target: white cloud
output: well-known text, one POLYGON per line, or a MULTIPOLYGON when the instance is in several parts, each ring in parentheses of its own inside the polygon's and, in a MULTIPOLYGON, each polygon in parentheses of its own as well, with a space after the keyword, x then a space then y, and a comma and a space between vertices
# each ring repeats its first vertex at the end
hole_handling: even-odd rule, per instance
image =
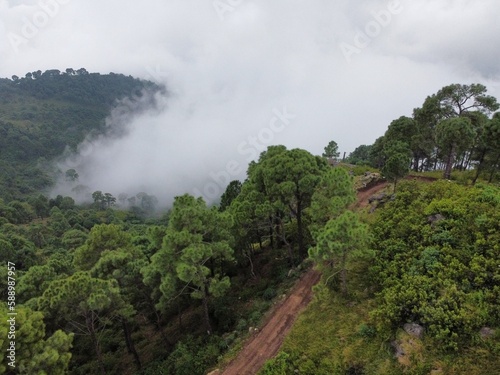
POLYGON ((274 136, 273 143, 304 148, 318 154, 332 138, 339 143, 341 151, 351 151, 360 144, 370 144, 383 133, 391 120, 411 113, 425 98, 447 84, 481 82, 487 85, 491 93, 499 98, 498 71, 499 50, 494 43, 499 31, 500 3, 490 0, 480 2, 466 1, 400 1, 401 10, 348 63, 339 46, 341 42, 352 43, 358 31, 375 19, 373 13, 387 9, 391 1, 373 0, 354 1, 300 0, 243 0, 220 20, 211 0, 82 1, 66 0, 56 15, 15 53, 8 41, 8 33, 21 33, 24 19, 31 20, 40 7, 38 2, 24 2, 20 6, 0 0, 0 53, 0 76, 23 75, 28 71, 85 67, 88 71, 115 72, 164 81, 172 94, 161 114, 140 115, 130 122, 128 135, 121 139, 103 140, 96 144, 92 155, 85 156, 86 171, 81 171, 93 189, 109 190, 116 195, 124 190, 134 191, 142 187, 166 198, 197 187, 202 190, 210 176, 225 169, 228 161, 237 160, 246 167, 247 159, 237 151, 239 144, 268 126, 275 108, 286 108, 297 116, 284 131, 274 136))

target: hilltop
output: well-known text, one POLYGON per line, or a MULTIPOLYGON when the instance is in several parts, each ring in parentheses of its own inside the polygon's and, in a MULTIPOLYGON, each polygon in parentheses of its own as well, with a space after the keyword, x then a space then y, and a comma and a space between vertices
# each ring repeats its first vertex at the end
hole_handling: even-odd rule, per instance
POLYGON ((63 153, 66 149, 73 150, 91 133, 101 133, 105 131, 105 120, 115 106, 124 98, 138 98, 143 96, 145 91, 157 91, 165 89, 154 83, 115 73, 104 74, 87 72, 84 68, 76 70, 69 68, 65 71, 53 70, 29 72, 22 78, 16 76, 0 79, 0 171, 0 198, 7 200, 18 199, 27 195, 42 191, 51 185, 53 171, 50 170, 50 161, 63 153))

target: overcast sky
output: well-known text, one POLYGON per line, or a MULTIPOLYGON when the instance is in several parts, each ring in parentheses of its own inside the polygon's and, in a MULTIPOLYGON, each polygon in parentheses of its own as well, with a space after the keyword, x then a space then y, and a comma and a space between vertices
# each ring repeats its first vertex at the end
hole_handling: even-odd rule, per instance
POLYGON ((377 0, 145 0, 141 1, 121 0, 0 0, 0 77, 23 76, 28 71, 85 67, 90 72, 116 72, 165 83, 170 93, 169 98, 159 98, 160 111, 130 117, 127 136, 117 140, 99 139, 82 146, 81 158, 67 163, 80 166, 79 172, 89 186, 117 194, 124 190, 129 194, 143 188, 163 197, 197 189, 206 197, 222 193, 208 182, 215 176, 221 186, 227 177, 242 177, 247 163, 269 144, 283 144, 290 148, 300 147, 319 155, 330 140, 336 140, 341 152, 349 152, 361 144, 370 144, 383 133, 391 121, 403 115, 411 116, 413 108, 420 106, 426 96, 451 83, 484 83, 491 94, 500 99, 500 2, 496 0, 387 1, 377 0))

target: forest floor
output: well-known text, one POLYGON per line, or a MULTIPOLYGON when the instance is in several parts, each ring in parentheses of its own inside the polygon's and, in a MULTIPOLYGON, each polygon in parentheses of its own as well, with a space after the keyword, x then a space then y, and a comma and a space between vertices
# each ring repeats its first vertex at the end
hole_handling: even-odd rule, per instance
POLYGON ((290 330, 299 314, 308 304, 312 298, 312 287, 320 280, 320 275, 315 269, 309 269, 298 281, 286 298, 275 307, 262 327, 259 332, 255 333, 247 342, 234 360, 232 360, 222 373, 224 375, 254 375, 259 371, 266 361, 275 356, 278 352, 287 334, 290 330))

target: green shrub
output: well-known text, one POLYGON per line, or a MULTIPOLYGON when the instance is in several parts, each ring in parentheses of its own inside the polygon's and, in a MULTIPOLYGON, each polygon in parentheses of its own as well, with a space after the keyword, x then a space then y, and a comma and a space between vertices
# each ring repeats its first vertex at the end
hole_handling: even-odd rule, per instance
POLYGON ((358 332, 361 337, 366 338, 370 338, 375 336, 377 332, 375 327, 368 325, 363 323, 359 328, 358 332))
POLYGON ((268 300, 268 301, 273 299, 277 296, 277 292, 274 288, 270 287, 269 286, 263 293, 262 297, 266 300, 268 300))

